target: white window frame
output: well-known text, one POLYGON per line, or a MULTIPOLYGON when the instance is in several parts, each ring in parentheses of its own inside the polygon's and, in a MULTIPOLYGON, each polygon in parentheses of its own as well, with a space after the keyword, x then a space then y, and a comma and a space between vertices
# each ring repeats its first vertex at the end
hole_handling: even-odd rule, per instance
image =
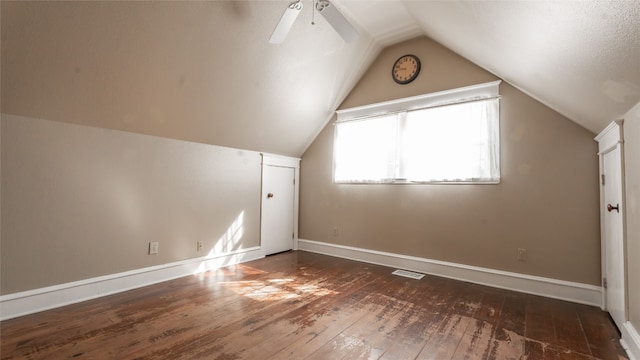
MULTIPOLYGON (((360 120, 386 115, 401 113, 409 111, 482 100, 495 99, 500 97, 499 92, 499 87, 501 80, 475 85, 405 98, 345 109, 337 110, 337 123, 360 120)), ((394 181, 374 182, 336 182, 335 179, 335 145, 332 162, 333 171, 332 178, 334 183, 343 184, 479 184, 500 184, 500 160, 498 155, 498 180, 489 181, 430 181, 426 182, 404 181, 400 179, 394 181)), ((500 140, 498 135, 498 154, 500 153, 500 140)), ((334 131, 334 145, 336 135, 334 131)))

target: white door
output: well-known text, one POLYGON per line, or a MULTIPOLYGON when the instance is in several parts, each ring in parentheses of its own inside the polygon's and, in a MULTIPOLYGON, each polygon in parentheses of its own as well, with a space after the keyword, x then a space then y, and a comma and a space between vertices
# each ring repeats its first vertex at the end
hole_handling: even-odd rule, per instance
POLYGON ((605 297, 606 308, 619 327, 626 322, 625 270, 625 258, 623 228, 623 209, 621 205, 622 195, 622 181, 621 152, 619 145, 609 151, 601 155, 602 167, 604 176, 603 199, 604 209, 603 213, 604 257, 605 267, 603 276, 606 280, 605 297))
POLYGON ((289 250, 293 248, 294 228, 294 196, 295 190, 294 186, 295 172, 295 168, 263 165, 262 193, 261 245, 267 255, 289 250))

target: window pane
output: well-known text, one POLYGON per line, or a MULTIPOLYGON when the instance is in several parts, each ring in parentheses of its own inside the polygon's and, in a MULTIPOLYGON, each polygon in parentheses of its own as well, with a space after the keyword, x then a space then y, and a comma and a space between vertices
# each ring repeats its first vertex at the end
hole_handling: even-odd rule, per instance
POLYGON ((495 181, 499 179, 499 159, 498 99, 493 99, 407 112, 402 132, 401 148, 402 160, 401 175, 411 181, 495 181))
POLYGON ((334 154, 334 177, 336 182, 375 182, 393 178, 396 167, 396 138, 397 126, 396 115, 390 115, 367 120, 342 123, 336 124, 336 130, 334 154))
POLYGON ((500 179, 499 108, 499 81, 482 84, 347 109, 337 111, 338 119, 335 130, 334 155, 334 182, 375 182, 398 183, 458 182, 497 183, 500 179), (381 113, 394 114, 380 116, 381 113))

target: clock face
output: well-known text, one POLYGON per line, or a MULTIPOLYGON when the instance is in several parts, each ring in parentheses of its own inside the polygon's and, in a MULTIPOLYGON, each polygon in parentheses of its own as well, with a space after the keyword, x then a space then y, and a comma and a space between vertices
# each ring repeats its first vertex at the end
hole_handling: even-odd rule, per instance
POLYGON ((392 76, 395 82, 402 84, 407 84, 414 80, 418 75, 422 66, 418 57, 414 55, 409 54, 400 57, 394 64, 392 70, 392 76))

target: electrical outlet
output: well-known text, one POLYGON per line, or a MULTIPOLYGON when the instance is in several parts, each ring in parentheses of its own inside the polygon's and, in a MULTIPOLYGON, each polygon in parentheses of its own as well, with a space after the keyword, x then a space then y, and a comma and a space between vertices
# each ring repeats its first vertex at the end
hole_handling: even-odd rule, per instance
POLYGON ((197 241, 197 249, 198 253, 200 250, 201 252, 204 246, 203 241, 197 241))
POLYGON ((334 227, 332 233, 333 233, 333 237, 337 237, 339 236, 339 232, 337 227, 334 227))
POLYGON ((149 245, 149 254, 157 254, 159 250, 159 242, 150 242, 149 245))
POLYGON ((528 256, 527 251, 527 249, 523 248, 518 248, 517 251, 517 260, 520 261, 527 261, 528 256))

